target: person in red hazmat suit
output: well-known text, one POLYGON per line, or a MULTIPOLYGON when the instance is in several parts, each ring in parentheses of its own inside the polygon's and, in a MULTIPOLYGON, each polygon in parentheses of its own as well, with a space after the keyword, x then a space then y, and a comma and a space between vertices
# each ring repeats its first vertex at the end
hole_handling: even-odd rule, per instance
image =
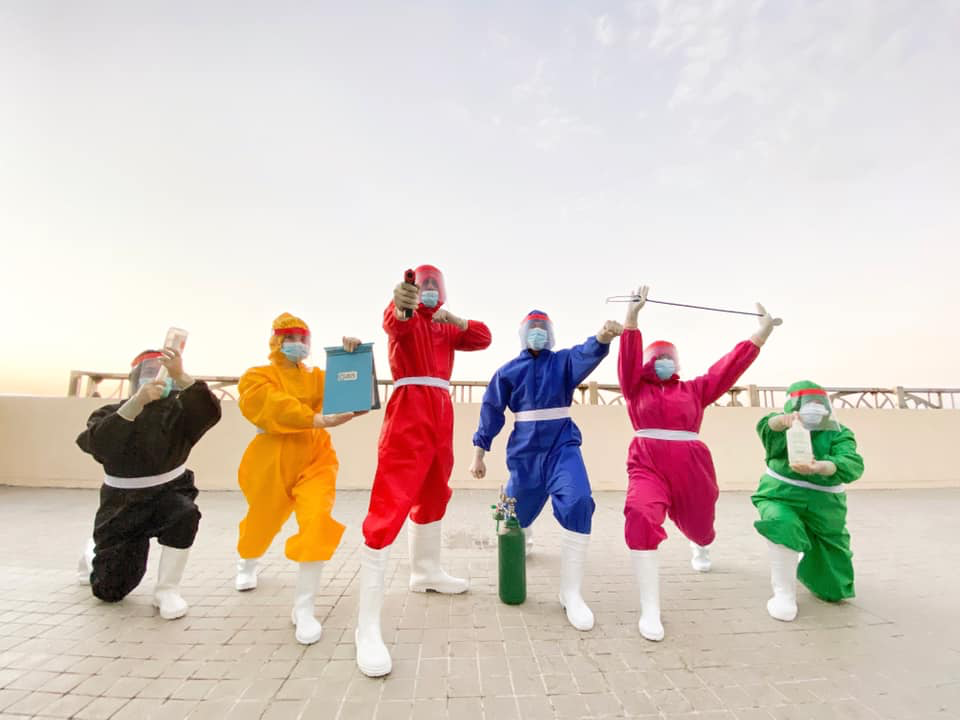
POLYGON ((628 306, 619 352, 619 380, 635 435, 629 449, 627 465, 629 480, 625 504, 625 539, 630 550, 641 597, 640 635, 651 641, 663 640, 664 632, 660 618, 658 546, 667 537, 662 525, 667 514, 692 544, 692 568, 703 573, 712 567, 707 547, 714 541, 715 504, 719 494, 711 453, 698 436, 705 408, 719 399, 751 365, 776 324, 780 324, 758 303, 760 329, 748 340, 743 341, 711 367, 706 374, 689 381, 679 380, 679 357, 675 345, 660 340, 644 348, 642 336, 637 327, 638 312, 645 305, 648 289, 645 285, 635 292, 636 301, 628 306))
POLYGON ((448 575, 440 566, 441 522, 452 493, 448 483, 453 466, 453 408, 448 387, 456 351, 484 350, 491 342, 490 330, 482 322, 462 319, 443 307, 447 298, 443 275, 435 266, 423 265, 415 269, 415 284, 404 282, 395 286, 393 299, 383 313, 383 327, 388 336, 388 353, 395 388, 388 402, 378 446, 378 463, 366 518, 363 524, 364 545, 361 549, 361 582, 357 628, 355 637, 357 664, 363 673, 374 678, 389 673, 393 664, 381 637, 380 619, 389 549, 409 515, 410 590, 422 592, 461 593, 467 590, 468 581, 448 575))

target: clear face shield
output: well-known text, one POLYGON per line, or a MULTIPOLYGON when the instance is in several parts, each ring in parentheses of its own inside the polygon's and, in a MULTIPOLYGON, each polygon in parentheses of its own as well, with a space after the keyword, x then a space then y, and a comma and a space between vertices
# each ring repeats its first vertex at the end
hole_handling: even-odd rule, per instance
POLYGON ((519 329, 521 348, 536 351, 552 349, 555 343, 555 338, 553 325, 546 313, 532 312, 525 319, 519 329))
POLYGON ((805 429, 809 431, 840 431, 840 425, 833 417, 829 400, 825 395, 812 395, 803 395, 797 398, 790 398, 794 403, 793 407, 805 429))
POLYGON ((680 369, 678 352, 674 344, 664 341, 657 341, 647 346, 644 352, 643 361, 645 366, 653 361, 655 371, 659 380, 666 381, 676 375, 680 369))
MULTIPOLYGON (((143 353, 135 359, 134 364, 129 375, 130 391, 131 396, 137 392, 143 386, 160 378, 163 367, 161 361, 162 353, 150 351, 143 353)), ((165 377, 167 388, 165 398, 173 388, 172 378, 165 377)))

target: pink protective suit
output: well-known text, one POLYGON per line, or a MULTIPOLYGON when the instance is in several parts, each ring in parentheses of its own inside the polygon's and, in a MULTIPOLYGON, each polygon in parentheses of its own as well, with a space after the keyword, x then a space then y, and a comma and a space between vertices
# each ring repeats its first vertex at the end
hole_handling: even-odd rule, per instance
MULTIPOLYGON (((629 482, 624 512, 626 543, 631 550, 654 550, 667 537, 662 525, 667 514, 688 538, 699 545, 709 545, 714 539, 715 504, 719 493, 711 455, 706 445, 698 440, 674 440, 634 437, 629 448, 627 465, 629 482)), ((636 329, 626 329, 622 335, 619 354, 619 380, 634 430, 657 429, 699 432, 705 407, 713 403, 728 391, 759 354, 759 347, 749 340, 741 342, 728 354, 712 366, 706 374, 691 381, 680 381, 676 375, 665 381, 659 380, 654 369, 655 356, 645 363, 641 332, 636 329)))

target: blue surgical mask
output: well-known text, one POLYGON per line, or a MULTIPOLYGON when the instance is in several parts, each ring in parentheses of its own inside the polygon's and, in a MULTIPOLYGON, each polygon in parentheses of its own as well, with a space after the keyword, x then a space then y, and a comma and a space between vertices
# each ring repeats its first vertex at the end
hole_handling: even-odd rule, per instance
POLYGON ((676 364, 674 360, 670 358, 660 358, 655 361, 654 367, 657 377, 661 380, 667 380, 674 376, 676 372, 676 364))
POLYGON ((420 295, 420 301, 425 307, 432 308, 436 307, 439 302, 439 291, 433 290, 423 290, 420 295))
POLYGON ((310 352, 309 346, 303 342, 283 342, 281 349, 282 354, 290 361, 296 363, 300 362, 308 356, 310 352))
POLYGON ((546 330, 542 328, 531 328, 527 334, 527 344, 529 349, 539 351, 546 347, 548 340, 548 334, 546 330))

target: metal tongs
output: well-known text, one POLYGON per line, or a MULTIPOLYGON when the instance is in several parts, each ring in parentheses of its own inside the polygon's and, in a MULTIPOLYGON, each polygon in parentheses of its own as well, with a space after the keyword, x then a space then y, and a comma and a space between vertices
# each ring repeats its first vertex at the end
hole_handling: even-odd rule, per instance
MULTIPOLYGON (((758 317, 763 317, 762 313, 734 310, 713 307, 656 300, 647 298, 645 302, 671 306, 725 313, 758 317)), ((620 303, 637 302, 640 298, 639 296, 633 294, 629 295, 617 295, 606 298, 606 303, 620 303)))

